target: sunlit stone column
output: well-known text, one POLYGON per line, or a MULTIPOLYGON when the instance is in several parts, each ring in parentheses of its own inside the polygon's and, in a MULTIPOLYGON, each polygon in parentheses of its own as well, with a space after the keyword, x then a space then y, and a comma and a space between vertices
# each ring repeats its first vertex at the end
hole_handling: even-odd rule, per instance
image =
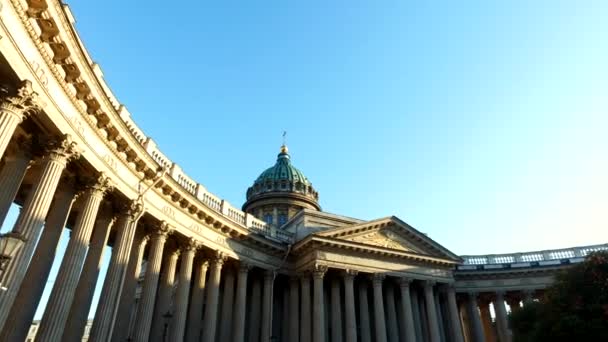
POLYGON ((234 273, 231 267, 224 267, 224 277, 223 296, 221 305, 220 322, 219 341, 228 341, 231 336, 231 325, 232 321, 234 297, 234 284, 235 280, 234 273))
POLYGON ((375 341, 380 342, 387 342, 387 336, 384 310, 382 284, 385 276, 381 274, 374 274, 372 279, 373 287, 374 312, 375 324, 375 341))
POLYGON ((344 306, 345 310, 344 314, 345 320, 345 341, 357 341, 357 333, 355 305, 354 290, 354 278, 358 272, 354 270, 345 270, 342 275, 344 287, 345 304, 344 306))
POLYGON ((150 337, 151 341, 162 342, 163 336, 168 326, 165 328, 164 323, 168 323, 163 316, 170 311, 172 293, 175 282, 176 269, 178 260, 180 255, 180 251, 175 249, 167 252, 162 267, 162 273, 155 306, 154 308, 153 323, 151 335, 150 337))
POLYGON ((458 306, 457 305, 455 291, 453 283, 447 286, 447 300, 450 324, 452 337, 454 342, 464 342, 462 327, 460 322, 458 306))
POLYGON ((101 267, 104 251, 106 247, 111 228, 114 221, 114 215, 109 207, 100 209, 91 240, 83 268, 80 277, 68 318, 62 341, 76 341, 80 340, 84 333, 97 282, 101 267))
POLYGON ((395 302, 394 286, 391 282, 387 282, 386 287, 385 295, 386 301, 386 308, 388 332, 388 340, 391 342, 399 342, 399 332, 397 322, 397 316, 395 302))
POLYGON ((0 341, 24 341, 27 335, 49 276, 53 261, 55 257, 57 246, 63 231, 75 197, 74 189, 72 184, 66 184, 56 194, 46 220, 46 224, 21 286, 18 291, 15 302, 9 314, 0 338, 0 341))
POLYGON ((186 342, 196 342, 200 341, 202 321, 202 313, 204 300, 205 282, 206 284, 207 271, 209 264, 207 260, 199 260, 195 268, 195 278, 192 290, 192 294, 188 318, 186 337, 186 342))
POLYGON ((327 270, 327 266, 321 266, 317 265, 313 271, 313 306, 312 310, 313 322, 313 342, 325 342, 325 309, 324 305, 325 303, 324 296, 323 279, 327 270))
POLYGON ((175 301, 175 310, 173 318, 174 324, 170 340, 173 341, 182 341, 184 340, 188 306, 189 293, 191 284, 192 266, 198 244, 193 238, 190 238, 182 249, 182 258, 180 268, 178 286, 175 301))
POLYGON ((207 287, 207 295, 204 318, 203 331, 203 342, 213 342, 215 341, 219 295, 219 289, 221 278, 221 271, 225 258, 222 254, 218 252, 214 259, 211 261, 210 268, 210 278, 207 287))
POLYGON ((288 339, 289 341, 298 342, 299 340, 299 319, 300 315, 299 310, 299 280, 296 276, 289 277, 289 296, 288 311, 289 309, 288 339))
POLYGON ((496 294, 496 298, 494 307, 496 315, 496 319, 498 331, 498 337, 500 342, 506 342, 510 341, 510 333, 508 328, 507 315, 506 308, 505 307, 504 292, 498 291, 496 294))
POLYGON ((79 155, 76 145, 69 136, 65 135, 60 139, 47 142, 49 149, 42 161, 42 170, 34 186, 30 191, 12 231, 19 232, 26 241, 17 254, 11 261, 3 273, 3 285, 9 289, 5 291, 0 291, 0 327, 3 326, 24 277, 46 217, 62 173, 70 159, 79 155))
POLYGON ((371 342, 371 333, 370 320, 368 300, 368 285, 366 281, 362 279, 360 283, 358 288, 359 300, 359 310, 360 322, 359 320, 361 335, 361 342, 371 342))
POLYGON ((232 338, 233 342, 244 342, 246 310, 247 296, 247 287, 248 275, 251 265, 241 261, 239 265, 235 306, 233 318, 234 326, 232 338))
POLYGON ((30 143, 30 139, 23 137, 18 137, 12 144, 14 148, 10 148, 5 157, 5 163, 0 173, 0 227, 1 227, 16 196, 31 160, 30 143))
POLYGON ((38 99, 38 94, 33 90, 31 81, 27 80, 24 80, 19 87, 15 96, 6 96, 0 100, 0 157, 2 157, 18 125, 25 119, 27 115, 35 112, 39 110, 38 99))
POLYGON ((104 195, 111 187, 109 178, 102 174, 87 186, 82 199, 82 205, 70 238, 48 301, 38 330, 36 334, 36 341, 60 341, 68 318, 69 312, 79 280, 82 267, 84 263, 98 210, 104 195))
POLYGON ((272 332, 272 323, 271 319, 273 300, 273 293, 274 271, 267 270, 264 274, 263 292, 262 303, 261 337, 261 341, 270 341, 271 336, 272 332))
POLYGON ((248 341, 259 341, 260 333, 260 326, 261 306, 262 290, 261 281, 259 277, 255 277, 252 282, 251 303, 251 307, 249 313, 249 332, 248 341))
POLYGON ((400 331, 400 337, 401 341, 408 342, 416 342, 416 338, 414 320, 411 300, 410 293, 410 289, 411 279, 405 278, 400 278, 398 282, 400 290, 401 298, 401 310, 403 313, 402 322, 398 325, 401 327, 400 331))
POLYGON ((477 293, 469 293, 468 303, 468 313, 470 322, 471 330, 471 334, 473 338, 473 342, 484 342, 484 335, 480 318, 477 301, 477 293))
POLYGON ((489 307, 490 302, 489 300, 479 299, 478 303, 480 315, 482 325, 484 334, 485 342, 496 342, 496 338, 489 307))
POLYGON ((171 230, 169 226, 165 222, 161 222, 151 236, 150 243, 150 247, 147 266, 142 287, 142 291, 138 308, 133 335, 133 341, 140 342, 148 342, 151 328, 155 301, 164 247, 171 230))
POLYGON ((427 317, 431 342, 440 342, 439 326, 434 297, 433 291, 433 287, 435 283, 431 281, 426 281, 424 284, 425 301, 426 305, 427 317))
POLYGON ((105 342, 109 340, 112 335, 126 273, 127 266, 136 229, 137 223, 143 212, 143 207, 138 203, 132 201, 127 209, 126 207, 120 215, 117 226, 117 233, 116 240, 113 247, 110 263, 102 289, 101 296, 102 300, 99 302, 90 334, 89 341, 94 342, 105 342))
POLYGON ((300 276, 301 286, 301 313, 300 342, 311 342, 311 304, 310 277, 310 273, 306 272, 300 276))

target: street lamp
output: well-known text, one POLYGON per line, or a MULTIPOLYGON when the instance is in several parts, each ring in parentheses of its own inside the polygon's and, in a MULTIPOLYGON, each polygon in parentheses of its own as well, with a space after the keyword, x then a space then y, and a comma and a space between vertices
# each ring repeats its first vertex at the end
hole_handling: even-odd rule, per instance
POLYGON ((167 311, 166 313, 161 316, 164 318, 164 324, 163 335, 163 339, 162 337, 163 342, 167 342, 168 328, 169 323, 172 317, 172 315, 170 311, 167 311))
POLYGON ((26 240, 20 233, 16 232, 12 232, 4 234, 0 234, 0 285, 1 283, 4 271, 8 263, 16 254, 16 253, 26 240))

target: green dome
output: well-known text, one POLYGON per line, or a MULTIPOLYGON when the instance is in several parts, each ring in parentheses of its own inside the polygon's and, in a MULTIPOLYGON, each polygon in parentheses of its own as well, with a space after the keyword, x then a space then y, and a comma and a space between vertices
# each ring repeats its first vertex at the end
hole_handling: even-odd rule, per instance
POLYGON ((293 184, 301 183, 303 185, 310 186, 310 183, 304 174, 298 169, 292 165, 291 160, 286 147, 284 146, 278 156, 275 165, 267 169, 255 180, 254 185, 261 184, 273 183, 277 181, 286 181, 293 184))

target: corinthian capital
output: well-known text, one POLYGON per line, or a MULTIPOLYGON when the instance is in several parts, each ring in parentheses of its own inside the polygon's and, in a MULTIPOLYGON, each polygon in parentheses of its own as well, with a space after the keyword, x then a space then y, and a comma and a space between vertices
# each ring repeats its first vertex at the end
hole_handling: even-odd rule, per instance
POLYGON ((111 179, 102 172, 98 176, 87 181, 86 187, 88 191, 99 194, 103 196, 106 192, 110 191, 113 187, 111 179))
POLYGON ((64 134, 62 137, 50 139, 47 144, 47 149, 49 158, 58 160, 67 161, 71 159, 79 159, 81 151, 78 147, 76 142, 72 138, 70 134, 64 134))
POLYGON ((24 80, 18 89, 16 95, 12 96, 8 95, 7 90, 0 101, 0 111, 10 113, 18 116, 21 121, 28 115, 40 109, 38 99, 38 94, 33 90, 31 81, 27 80, 24 80))

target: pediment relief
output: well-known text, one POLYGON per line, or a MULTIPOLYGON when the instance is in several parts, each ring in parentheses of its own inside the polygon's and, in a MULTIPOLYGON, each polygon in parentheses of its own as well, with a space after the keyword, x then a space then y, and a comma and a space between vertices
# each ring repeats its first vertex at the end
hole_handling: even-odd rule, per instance
POLYGON ((368 245, 392 249, 407 252, 426 254, 422 249, 416 246, 391 228, 384 228, 382 229, 349 236, 340 237, 340 239, 356 242, 368 245))

